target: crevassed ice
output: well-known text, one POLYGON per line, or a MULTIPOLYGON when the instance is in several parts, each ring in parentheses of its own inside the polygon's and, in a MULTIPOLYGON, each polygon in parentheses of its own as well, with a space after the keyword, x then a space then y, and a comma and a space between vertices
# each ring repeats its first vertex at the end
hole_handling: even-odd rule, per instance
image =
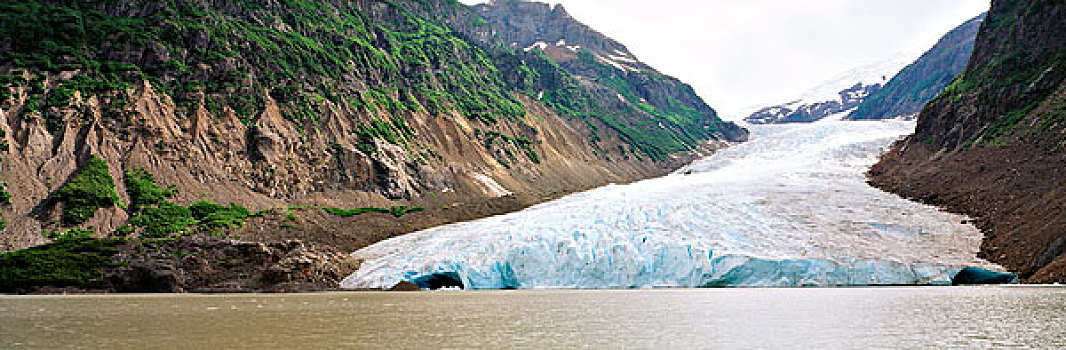
POLYGON ((913 130, 914 122, 826 122, 806 125, 754 126, 752 140, 698 161, 672 175, 627 185, 612 185, 548 202, 516 213, 435 228, 388 240, 353 253, 366 262, 342 283, 344 288, 388 288, 399 282, 441 273, 457 273, 466 288, 481 289, 517 288, 606 288, 726 286, 807 286, 901 284, 946 284, 963 266, 995 267, 975 257, 982 236, 976 228, 960 223, 967 219, 885 193, 865 184, 864 172, 890 143, 913 130))

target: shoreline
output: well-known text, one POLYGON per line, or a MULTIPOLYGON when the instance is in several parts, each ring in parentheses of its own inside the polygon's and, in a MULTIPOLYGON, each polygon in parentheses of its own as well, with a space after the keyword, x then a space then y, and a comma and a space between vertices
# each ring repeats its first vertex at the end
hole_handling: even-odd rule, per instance
POLYGON ((976 289, 995 288, 1018 289, 1066 289, 1066 284, 1020 284, 966 285, 886 285, 864 286, 820 286, 798 287, 739 287, 735 286, 715 287, 674 287, 628 288, 578 289, 555 289, 551 288, 517 289, 453 290, 392 291, 371 289, 357 290, 335 290, 296 292, 280 292, 276 293, 262 292, 181 293, 127 293, 93 292, 41 293, 18 294, 8 293, 0 293, 0 299, 21 299, 65 297, 82 298, 115 297, 140 297, 149 298, 166 296, 185 297, 214 297, 259 296, 271 297, 282 296, 317 296, 356 294, 454 294, 541 293, 621 292, 645 291, 654 292, 685 291, 746 291, 750 290, 769 291, 808 290, 854 290, 858 289, 879 290, 926 289, 976 289))

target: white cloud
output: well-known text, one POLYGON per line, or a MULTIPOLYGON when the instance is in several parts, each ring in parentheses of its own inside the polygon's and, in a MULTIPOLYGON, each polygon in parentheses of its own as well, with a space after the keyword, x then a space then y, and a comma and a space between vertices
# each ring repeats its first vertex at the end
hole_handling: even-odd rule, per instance
MULTIPOLYGON (((562 3, 570 14, 579 20, 627 45, 641 60, 692 85, 710 104, 732 119, 747 107, 790 100, 826 79, 857 66, 881 60, 898 53, 917 53, 929 48, 946 32, 987 9, 989 0, 904 0, 882 1, 855 0, 557 0, 549 3, 562 3)), ((468 4, 482 1, 462 0, 468 4)))

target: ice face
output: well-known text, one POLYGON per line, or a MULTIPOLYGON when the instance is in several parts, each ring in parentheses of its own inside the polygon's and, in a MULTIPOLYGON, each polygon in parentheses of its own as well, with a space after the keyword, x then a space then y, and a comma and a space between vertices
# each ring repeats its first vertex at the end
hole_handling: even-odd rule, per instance
POLYGON ((887 122, 824 122, 811 125, 754 126, 752 140, 694 163, 672 175, 627 185, 612 185, 552 201, 515 213, 435 228, 381 242, 352 254, 366 261, 359 270, 341 283, 344 288, 388 288, 401 281, 458 275, 466 289, 526 288, 620 288, 643 287, 873 285, 885 284, 947 284, 963 266, 993 267, 975 256, 982 236, 973 226, 960 224, 965 218, 896 197, 866 185, 864 172, 890 143, 913 130, 914 123, 891 121, 887 122))

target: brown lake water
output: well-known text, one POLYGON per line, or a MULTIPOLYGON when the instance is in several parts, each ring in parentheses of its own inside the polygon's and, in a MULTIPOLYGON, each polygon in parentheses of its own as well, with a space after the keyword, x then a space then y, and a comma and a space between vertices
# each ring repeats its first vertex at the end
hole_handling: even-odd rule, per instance
POLYGON ((939 287, 802 289, 709 289, 368 293, 335 293, 292 295, 109 295, 87 296, 0 296, 0 349, 53 349, 76 348, 144 349, 161 348, 190 349, 240 348, 301 349, 342 348, 569 348, 922 348, 980 347, 1066 348, 1066 287, 1009 287, 939 287))

